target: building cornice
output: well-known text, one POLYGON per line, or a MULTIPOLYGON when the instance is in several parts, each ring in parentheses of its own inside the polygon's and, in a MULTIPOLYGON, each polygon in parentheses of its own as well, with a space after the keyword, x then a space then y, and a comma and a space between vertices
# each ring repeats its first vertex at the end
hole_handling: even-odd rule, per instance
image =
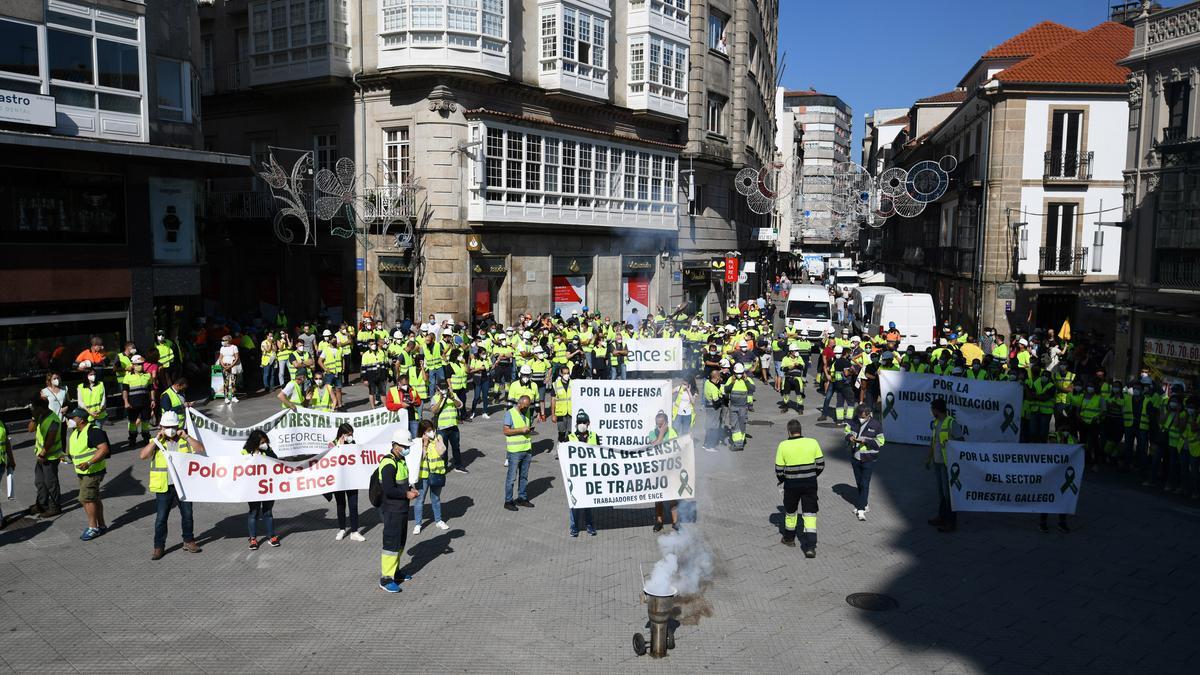
POLYGON ((476 119, 484 117, 489 117, 518 122, 550 129, 558 129, 626 143, 636 144, 672 150, 679 153, 687 146, 680 144, 674 144, 644 139, 620 133, 601 131, 594 128, 558 122, 550 119, 531 115, 524 115, 482 108, 476 108, 463 111, 466 119, 476 119))

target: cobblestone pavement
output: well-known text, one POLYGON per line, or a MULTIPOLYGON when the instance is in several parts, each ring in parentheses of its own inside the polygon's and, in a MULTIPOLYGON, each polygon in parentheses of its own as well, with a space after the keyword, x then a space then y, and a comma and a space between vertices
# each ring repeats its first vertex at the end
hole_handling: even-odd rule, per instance
MULTIPOLYGON (((819 555, 813 561, 779 543, 780 499, 773 477, 774 448, 785 437, 785 417, 769 393, 761 395, 745 453, 698 453, 699 522, 719 561, 719 573, 705 597, 712 615, 677 628, 677 648, 662 662, 633 656, 630 637, 646 624, 639 572, 658 558, 651 508, 604 509, 597 512, 598 537, 569 538, 560 473, 550 448, 554 425, 542 424, 529 492, 537 507, 513 513, 501 509, 504 472, 500 414, 463 425, 470 475, 450 474, 443 498, 448 531, 429 529, 409 538, 407 566, 414 578, 396 597, 377 590, 380 523, 373 513, 364 514, 367 542, 336 541, 334 504, 318 498, 276 502, 275 516, 283 547, 246 550, 244 510, 236 505, 199 504, 195 528, 205 551, 197 556, 179 550, 178 513, 172 513, 168 556, 149 561, 154 508, 146 490, 147 466, 119 442, 104 488, 110 532, 87 544, 77 539, 85 523, 69 470, 61 470, 70 508, 52 522, 23 517, 0 533, 0 669, 15 672, 273 672, 382 671, 391 668, 462 672, 958 672, 1199 672, 1200 644, 1187 637, 1197 626, 1200 513, 1195 503, 1139 488, 1128 476, 1088 473, 1071 534, 1040 534, 1029 516, 964 514, 956 534, 939 534, 924 521, 935 512, 933 476, 922 467, 924 449, 889 445, 875 474, 869 520, 858 523, 846 498, 855 488, 836 427, 804 414, 805 431, 820 439, 829 461, 820 488, 819 555), (844 597, 860 591, 887 593, 900 603, 894 611, 871 613, 850 607, 844 597)), ((32 501, 31 440, 17 433, 18 500, 2 503, 9 516, 32 501)), ((269 399, 249 399, 233 405, 232 422, 249 424, 278 409, 269 399)), ((346 395, 352 406, 366 406, 358 385, 346 395)))

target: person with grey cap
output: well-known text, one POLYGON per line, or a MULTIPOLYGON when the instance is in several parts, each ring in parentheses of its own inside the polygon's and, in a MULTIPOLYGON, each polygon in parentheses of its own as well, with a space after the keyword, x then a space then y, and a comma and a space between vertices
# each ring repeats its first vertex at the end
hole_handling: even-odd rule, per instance
MULTIPOLYGON (((590 419, 587 413, 581 410, 576 416, 575 423, 575 429, 567 435, 566 440, 570 442, 586 443, 592 445, 599 445, 600 441, 596 433, 590 430, 590 419)), ((594 526, 593 515, 593 509, 589 508, 582 509, 568 508, 568 515, 569 533, 571 537, 578 537, 578 520, 581 515, 589 536, 596 536, 597 532, 594 526)))
POLYGON ((88 541, 105 533, 107 529, 100 493, 100 486, 106 473, 106 460, 111 451, 107 435, 90 420, 89 414, 85 409, 77 407, 68 414, 68 424, 67 451, 80 482, 77 499, 82 505, 87 517, 88 525, 79 539, 88 541))

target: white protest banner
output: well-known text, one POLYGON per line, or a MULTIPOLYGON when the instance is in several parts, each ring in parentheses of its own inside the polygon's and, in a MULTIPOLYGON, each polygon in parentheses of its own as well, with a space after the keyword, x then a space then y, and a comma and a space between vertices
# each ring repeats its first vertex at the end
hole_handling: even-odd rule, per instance
POLYGON ((679 499, 694 499, 696 480, 693 443, 691 436, 682 436, 657 445, 623 449, 602 445, 592 445, 569 441, 558 444, 558 455, 570 508, 589 508, 601 506, 623 506, 679 499))
POLYGON ((348 444, 329 449, 317 456, 298 462, 290 462, 261 455, 212 457, 186 453, 166 452, 170 478, 182 500, 194 502, 247 502, 277 500, 320 495, 331 491, 365 489, 369 487, 370 475, 387 452, 368 449, 360 445, 348 444))
POLYGON ((997 382, 911 372, 879 370, 881 392, 883 397, 881 420, 889 442, 926 445, 930 442, 932 423, 930 404, 937 398, 944 398, 949 412, 962 427, 965 441, 1016 443, 1019 439, 1020 414, 1023 398, 1023 387, 1017 382, 997 382))
POLYGON ((1082 445, 1006 443, 974 443, 951 441, 947 446, 951 501, 955 511, 1074 514, 1084 473, 1084 450, 1082 445))
POLYGON ((408 413, 404 410, 392 412, 382 408, 353 413, 324 412, 301 408, 294 412, 283 410, 250 427, 236 427, 225 425, 190 408, 186 412, 189 433, 202 442, 209 457, 239 456, 246 440, 252 431, 258 429, 266 432, 272 449, 279 458, 318 454, 325 451, 329 442, 333 441, 339 424, 348 423, 353 427, 356 444, 385 452, 390 446, 391 436, 396 429, 408 429, 408 413))
POLYGON ((581 412, 586 412, 590 420, 590 430, 597 434, 602 444, 608 447, 633 448, 644 446, 655 428, 655 417, 660 410, 670 415, 671 407, 671 382, 667 380, 571 380, 572 420, 581 412))
POLYGON ((683 369, 683 351, 681 338, 629 338, 625 343, 629 354, 627 358, 627 372, 663 372, 678 371, 683 369))

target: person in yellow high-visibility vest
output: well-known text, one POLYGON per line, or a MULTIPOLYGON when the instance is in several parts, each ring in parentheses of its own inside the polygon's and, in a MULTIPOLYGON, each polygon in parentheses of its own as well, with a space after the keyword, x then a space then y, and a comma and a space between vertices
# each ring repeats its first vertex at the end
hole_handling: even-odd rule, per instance
POLYGON ((532 453, 532 440, 534 417, 531 396, 526 394, 519 397, 514 407, 510 408, 505 417, 503 431, 506 438, 507 469, 504 508, 510 511, 517 511, 519 506, 534 507, 527 497, 528 469, 532 453), (518 485, 515 500, 512 493, 515 481, 518 485))
POLYGON ((68 453, 80 482, 77 500, 82 504, 88 520, 88 526, 79 539, 88 541, 105 533, 107 529, 100 493, 100 486, 106 472, 106 460, 111 451, 107 435, 91 422, 91 414, 87 410, 77 407, 69 413, 67 447, 68 453))
POLYGON ((330 331, 326 330, 324 339, 320 344, 317 350, 317 363, 324 372, 326 381, 331 389, 332 397, 332 410, 342 410, 343 364, 343 352, 334 339, 330 331))
POLYGON ((407 525, 410 502, 420 494, 411 485, 406 459, 412 444, 412 437, 407 429, 396 429, 391 440, 391 450, 380 462, 376 470, 381 496, 379 513, 383 522, 380 588, 388 593, 399 593, 401 582, 412 578, 400 571, 399 561, 403 554, 407 536, 407 525))
POLYGON ((47 401, 39 396, 33 398, 31 403, 32 417, 30 426, 35 436, 34 449, 35 453, 34 479, 36 491, 35 503, 30 507, 30 514, 51 517, 60 514, 60 485, 58 475, 58 468, 63 456, 64 440, 68 430, 60 417, 50 409, 47 401))
POLYGON ((139 459, 151 461, 148 490, 155 496, 156 508, 152 560, 158 560, 164 557, 167 531, 167 522, 171 507, 178 506, 180 514, 183 540, 182 549, 196 554, 201 551, 195 540, 193 528, 193 515, 192 502, 181 500, 174 485, 169 484, 167 452, 204 454, 204 447, 199 440, 189 435, 181 426, 181 420, 175 412, 167 411, 162 414, 159 433, 140 450, 139 459))
POLYGON ((804 437, 801 422, 794 418, 787 423, 788 438, 776 447, 775 470, 777 481, 783 488, 785 523, 781 543, 791 547, 796 546, 796 528, 799 520, 803 520, 803 533, 802 544, 805 556, 810 559, 816 557, 816 537, 817 515, 819 509, 817 479, 824 469, 825 464, 821 447, 815 439, 804 437))
POLYGON ((946 400, 938 396, 931 404, 932 421, 930 425, 932 429, 930 447, 925 463, 927 469, 932 466, 936 468, 936 479, 938 487, 939 511, 938 517, 929 520, 929 524, 937 527, 939 532, 953 532, 956 528, 956 514, 953 510, 950 494, 950 475, 947 445, 950 440, 962 440, 963 436, 962 428, 948 411, 946 400))
POLYGON ((557 424, 557 442, 565 442, 571 430, 572 403, 570 389, 570 376, 571 368, 567 365, 557 366, 558 377, 554 379, 550 388, 552 420, 557 424))

